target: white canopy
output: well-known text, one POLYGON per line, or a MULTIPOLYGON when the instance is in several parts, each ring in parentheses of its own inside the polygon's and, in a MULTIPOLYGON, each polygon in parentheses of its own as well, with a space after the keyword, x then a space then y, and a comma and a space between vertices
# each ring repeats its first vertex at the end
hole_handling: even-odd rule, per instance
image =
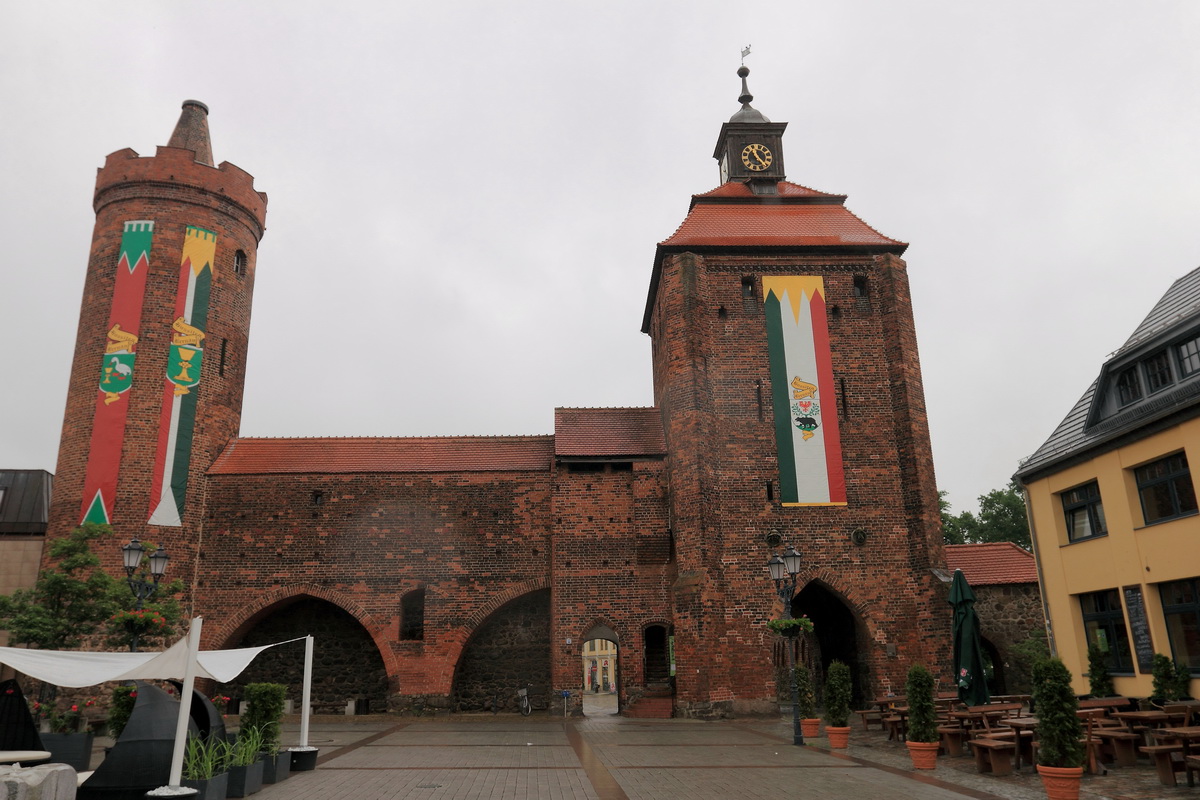
MULTIPOLYGON (((141 653, 33 650, 0 646, 0 661, 22 673, 58 686, 78 688, 106 682, 142 679, 184 679, 188 657, 188 638, 184 637, 166 651, 141 653)), ((302 640, 298 638, 258 647, 198 652, 196 677, 213 679, 223 683, 231 680, 241 673, 255 657, 268 648, 302 640)))

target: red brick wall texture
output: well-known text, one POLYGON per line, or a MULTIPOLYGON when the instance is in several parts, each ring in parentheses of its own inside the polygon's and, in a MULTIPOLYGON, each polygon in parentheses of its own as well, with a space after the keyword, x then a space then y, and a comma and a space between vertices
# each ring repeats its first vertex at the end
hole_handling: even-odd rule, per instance
MULTIPOLYGON (((171 575, 184 579, 187 609, 205 617, 204 646, 236 646, 269 630, 303 631, 314 603, 335 607, 356 641, 372 641, 371 674, 382 664, 389 708, 450 706, 457 695, 477 697, 516 674, 487 664, 506 658, 494 635, 487 639, 489 658, 478 658, 481 631, 504 629, 530 674, 548 675, 552 690, 579 689, 579 647, 596 626, 616 632, 621 703, 633 703, 646 688, 644 630, 664 625, 674 634, 675 713, 703 717, 773 712, 777 695, 768 620, 780 611, 766 568, 772 533, 801 550, 806 565, 798 586, 815 585, 849 609, 855 629, 828 633, 854 643, 859 694, 898 684, 913 661, 943 669, 949 647, 949 611, 931 568, 942 565, 936 494, 905 263, 893 254, 832 246, 779 248, 717 247, 660 252, 647 320, 653 345, 654 409, 581 410, 562 416, 573 427, 569 452, 542 436, 519 464, 481 440, 379 440, 371 463, 288 457, 289 440, 271 442, 273 456, 248 467, 211 468, 262 443, 237 439, 257 246, 264 229, 265 199, 241 169, 197 164, 188 150, 162 147, 149 159, 125 150, 111 155, 97 177, 96 214, 58 466, 51 535, 61 535, 77 524, 117 249, 125 220, 155 220, 155 236, 114 519, 116 535, 160 542, 171 552, 171 575), (848 502, 840 508, 780 506, 761 280, 763 275, 821 275, 825 282, 848 502), (219 233, 208 342, 227 341, 224 375, 211 357, 204 364, 183 527, 149 526, 148 499, 183 232, 189 224, 219 233), (401 625, 404 596, 424 591, 422 626, 401 625), (549 595, 549 625, 526 623, 530 599, 549 595), (245 275, 231 268, 236 249, 249 255, 245 275), (864 544, 851 541, 855 528, 868 532, 864 544), (417 458, 429 446, 442 455, 417 458)), ((321 674, 319 702, 335 708, 365 691, 321 674)), ((327 614, 312 623, 329 638, 338 636, 327 614)), ((116 572, 115 545, 105 563, 116 572)))

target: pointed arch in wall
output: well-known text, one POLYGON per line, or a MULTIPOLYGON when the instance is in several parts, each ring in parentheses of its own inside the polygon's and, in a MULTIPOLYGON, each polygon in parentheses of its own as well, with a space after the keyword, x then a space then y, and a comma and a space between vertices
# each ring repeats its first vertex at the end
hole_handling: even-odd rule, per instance
MULTIPOLYGON (((332 601, 306 592, 297 592, 275 601, 248 614, 227 637, 224 647, 250 647, 286 641, 311 634, 315 638, 311 703, 315 713, 344 713, 348 707, 355 713, 383 712, 387 707, 391 681, 384 655, 371 633, 354 614, 332 601)), ((217 691, 239 700, 247 684, 259 682, 283 683, 288 686, 288 697, 298 704, 300 699, 304 660, 303 641, 264 650, 235 681, 217 687, 217 691)))
POLYGON ((867 632, 863 617, 842 593, 818 577, 808 581, 792 599, 791 612, 794 616, 806 615, 813 621, 815 630, 810 642, 796 641, 795 647, 810 647, 812 651, 797 653, 798 663, 811 663, 819 686, 823 686, 823 679, 830 664, 835 660, 848 664, 852 676, 855 708, 859 706, 868 693, 862 678, 862 665, 865 660, 861 655, 863 638, 867 632))
POLYGON ((452 689, 454 708, 462 711, 515 711, 518 689, 529 685, 531 696, 537 695, 535 708, 547 708, 550 704, 551 679, 550 626, 551 596, 548 587, 518 595, 498 606, 490 604, 491 612, 483 619, 474 623, 457 659, 452 689))

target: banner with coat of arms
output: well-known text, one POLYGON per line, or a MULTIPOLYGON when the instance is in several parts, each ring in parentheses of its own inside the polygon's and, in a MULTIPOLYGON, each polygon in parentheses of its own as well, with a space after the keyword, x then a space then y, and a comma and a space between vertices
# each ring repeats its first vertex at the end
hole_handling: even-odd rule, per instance
POLYGON ((830 345, 826 318, 823 277, 818 276, 763 277, 763 288, 779 469, 781 504, 788 506, 846 505, 846 497, 830 345))
POLYGON ((163 403, 151 490, 149 524, 178 527, 182 525, 190 466, 197 399, 194 390, 200 382, 217 234, 189 225, 185 234, 167 370, 163 390, 163 403))
POLYGON ((108 524, 112 519, 129 402, 127 394, 132 387, 140 322, 147 278, 154 227, 153 220, 125 221, 119 250, 104 351, 100 360, 97 395, 87 461, 80 521, 108 524))

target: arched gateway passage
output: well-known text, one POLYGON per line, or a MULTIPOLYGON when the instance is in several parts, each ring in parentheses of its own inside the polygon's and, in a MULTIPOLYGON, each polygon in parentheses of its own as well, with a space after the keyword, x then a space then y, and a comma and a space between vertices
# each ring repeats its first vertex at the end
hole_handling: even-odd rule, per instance
POLYGON ((458 711, 501 710, 516 711, 517 688, 530 685, 532 694, 537 693, 535 708, 549 708, 551 683, 550 634, 550 593, 549 589, 532 592, 516 599, 499 608, 482 623, 465 645, 456 670, 453 691, 458 711))
POLYGON ((806 614, 814 623, 815 652, 805 654, 814 668, 817 686, 823 689, 824 677, 830 663, 836 659, 849 665, 853 683, 853 707, 861 707, 864 696, 861 680, 858 638, 858 621, 854 614, 840 597, 823 584, 814 581, 807 584, 793 599, 791 612, 796 616, 806 614))
MULTIPOLYGON (((229 643, 227 647, 254 647, 310 635, 314 636, 314 657, 311 702, 314 713, 344 713, 349 707, 353 713, 381 713, 387 710, 387 677, 384 662, 368 632, 352 615, 327 601, 310 597, 296 597, 273 606, 253 625, 240 641, 229 643)), ((244 685, 261 682, 281 683, 288 686, 288 698, 293 700, 298 711, 302 691, 304 648, 303 641, 271 648, 258 656, 234 682, 218 686, 217 692, 237 700, 242 699, 244 685)))

